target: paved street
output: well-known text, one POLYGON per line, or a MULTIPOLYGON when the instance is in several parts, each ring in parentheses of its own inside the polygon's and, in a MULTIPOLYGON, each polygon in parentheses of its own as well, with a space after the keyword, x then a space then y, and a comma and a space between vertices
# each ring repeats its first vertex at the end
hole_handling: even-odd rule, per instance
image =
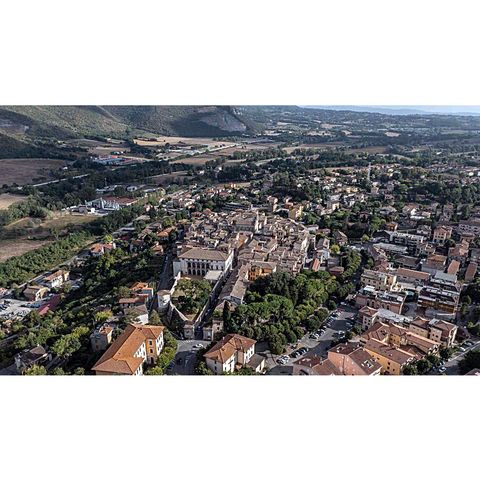
MULTIPOLYGON (((330 317, 332 320, 331 326, 326 328, 325 333, 321 336, 319 340, 310 339, 308 334, 301 338, 294 347, 288 346, 285 354, 290 356, 292 352, 302 347, 306 347, 310 350, 308 351, 323 357, 326 357, 327 352, 331 345, 333 340, 337 339, 336 335, 338 331, 347 331, 347 321, 351 319, 357 310, 348 306, 340 306, 336 311, 338 315, 336 318, 330 317)), ((294 362, 302 357, 293 358, 289 357, 289 361, 284 365, 278 365, 277 360, 280 356, 271 354, 266 352, 268 345, 262 343, 256 351, 267 353, 267 370, 269 375, 291 375, 293 370, 292 366, 294 362)))
POLYGON ((175 357, 173 369, 167 371, 167 374, 172 375, 194 375, 196 360, 196 354, 199 349, 193 346, 200 344, 206 347, 209 343, 208 341, 200 340, 177 340, 178 345, 177 352, 175 357))
POLYGON ((158 284, 158 290, 168 290, 172 287, 173 281, 173 258, 172 254, 169 250, 165 256, 162 265, 159 277, 158 284))
POLYGON ((466 352, 457 351, 454 355, 449 361, 445 363, 446 372, 444 373, 447 375, 459 375, 458 365, 465 355, 469 351, 478 349, 480 345, 480 340, 475 340, 473 347, 466 348, 466 352))

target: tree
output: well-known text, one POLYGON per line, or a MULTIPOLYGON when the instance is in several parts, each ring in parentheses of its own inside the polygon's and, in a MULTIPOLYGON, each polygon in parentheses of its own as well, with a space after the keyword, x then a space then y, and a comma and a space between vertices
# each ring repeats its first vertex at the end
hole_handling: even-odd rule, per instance
POLYGON ((476 368, 480 368, 480 350, 472 350, 467 352, 463 359, 459 363, 459 369, 461 374, 466 374, 471 370, 476 368))
POLYGON ((80 349, 81 345, 79 339, 70 335, 65 335, 57 340, 52 347, 52 352, 61 357, 67 357, 71 355, 80 349))
POLYGON ((46 375, 47 373, 46 369, 44 366, 38 365, 32 365, 32 366, 28 368, 24 371, 24 375, 46 375))
POLYGON ((245 366, 241 368, 230 373, 224 373, 227 375, 236 375, 240 376, 249 375, 256 375, 256 373, 252 368, 246 367, 245 366))
POLYGON ((213 375, 213 373, 206 365, 205 361, 203 360, 201 361, 199 361, 195 369, 195 373, 198 375, 213 375))
POLYGON ((337 306, 337 305, 333 300, 329 300, 327 303, 327 308, 330 310, 336 310, 337 306))
POLYGON ((275 334, 270 337, 269 342, 269 347, 272 354, 279 355, 283 353, 285 344, 286 343, 282 342, 282 338, 277 334, 275 334))
POLYGON ((430 362, 425 358, 425 359, 418 360, 416 363, 418 374, 422 375, 425 374, 430 370, 432 366, 430 362))
POLYGON ((446 361, 450 358, 453 353, 453 349, 451 348, 441 348, 439 354, 440 352, 440 357, 445 361, 446 361))
POLYGON ((162 323, 159 315, 157 311, 153 309, 149 316, 149 323, 153 325, 162 325, 162 323))
POLYGON ((335 244, 330 247, 330 252, 334 255, 339 255, 340 253, 340 246, 336 244, 335 244))
POLYGON ((419 373, 415 364, 408 364, 404 366, 402 370, 403 375, 416 375, 419 373))
POLYGON ((441 357, 433 354, 428 354, 430 355, 427 355, 426 359, 431 365, 435 367, 438 366, 441 361, 441 357))
POLYGON ((155 366, 150 368, 145 372, 145 375, 163 375, 164 373, 164 369, 158 366, 155 366))

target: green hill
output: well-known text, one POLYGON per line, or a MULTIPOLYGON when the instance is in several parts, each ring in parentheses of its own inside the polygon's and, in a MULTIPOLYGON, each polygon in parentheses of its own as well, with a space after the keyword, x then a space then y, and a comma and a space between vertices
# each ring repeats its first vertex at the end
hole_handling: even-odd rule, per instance
POLYGON ((235 111, 232 107, 224 106, 0 106, 0 158, 20 156, 34 156, 38 154, 39 144, 43 147, 46 141, 86 137, 103 137, 126 138, 141 134, 153 134, 191 136, 221 136, 238 135, 250 131, 251 127, 235 111))

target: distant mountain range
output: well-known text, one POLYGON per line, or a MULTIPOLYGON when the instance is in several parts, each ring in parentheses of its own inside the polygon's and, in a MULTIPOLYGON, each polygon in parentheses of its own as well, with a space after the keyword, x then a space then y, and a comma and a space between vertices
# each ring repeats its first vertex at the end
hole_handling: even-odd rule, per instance
POLYGON ((347 111, 371 113, 377 113, 391 115, 459 115, 476 116, 480 115, 480 106, 385 106, 351 105, 331 106, 325 105, 323 106, 305 106, 303 107, 325 110, 347 111))

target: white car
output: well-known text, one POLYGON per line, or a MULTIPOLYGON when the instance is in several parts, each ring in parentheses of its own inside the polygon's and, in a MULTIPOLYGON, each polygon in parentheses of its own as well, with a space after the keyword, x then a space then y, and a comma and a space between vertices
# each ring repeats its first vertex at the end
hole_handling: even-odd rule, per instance
POLYGON ((198 349, 203 348, 203 344, 197 343, 199 344, 196 344, 192 347, 198 349))

